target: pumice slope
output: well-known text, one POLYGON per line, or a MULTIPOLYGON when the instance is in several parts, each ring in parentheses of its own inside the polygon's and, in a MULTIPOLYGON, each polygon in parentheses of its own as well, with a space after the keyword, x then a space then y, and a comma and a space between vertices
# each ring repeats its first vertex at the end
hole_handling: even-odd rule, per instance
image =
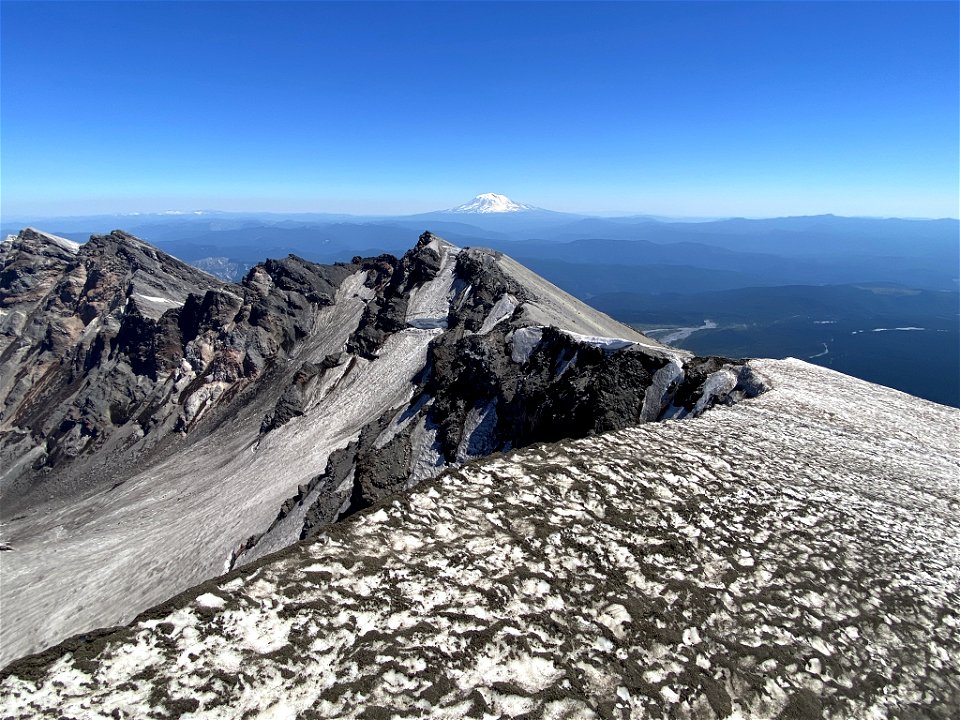
POLYGON ((6 662, 79 632, 123 622, 177 592, 283 548, 450 467, 512 448, 615 430, 645 421, 697 416, 712 406, 756 395, 764 389, 762 380, 744 362, 692 356, 653 341, 572 298, 497 251, 456 248, 428 232, 401 259, 388 255, 323 266, 293 256, 256 265, 238 285, 221 282, 118 230, 78 245, 29 228, 0 245, 0 541, 4 542, 0 662, 6 662))
POLYGON ((536 446, 453 469, 322 531, 317 537, 186 592, 119 630, 72 641, 6 668, 0 681, 0 717, 369 718, 799 718, 956 717, 960 708, 960 459, 956 448, 960 412, 798 361, 750 361, 751 371, 767 380, 768 393, 682 422, 648 423, 576 440, 536 446))

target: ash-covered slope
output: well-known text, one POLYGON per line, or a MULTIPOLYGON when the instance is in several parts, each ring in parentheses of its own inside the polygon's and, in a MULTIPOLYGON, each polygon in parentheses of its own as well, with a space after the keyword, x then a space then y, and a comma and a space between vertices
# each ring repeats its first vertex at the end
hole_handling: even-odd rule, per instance
POLYGON ((193 589, 116 632, 70 642, 5 670, 0 713, 4 717, 364 718, 368 717, 685 718, 954 718, 960 711, 960 472, 958 411, 797 361, 752 361, 751 366, 772 388, 762 396, 687 421, 644 425, 572 442, 544 445, 456 469, 278 556, 193 589))
POLYGON ((386 255, 326 267, 292 257, 255 266, 240 285, 222 284, 118 230, 79 247, 27 230, 3 248, 0 295, 6 346, 0 359, 3 413, 0 437, 2 512, 3 570, 0 660, 7 661, 83 630, 121 621, 191 585, 295 542, 395 492, 402 491, 454 464, 513 447, 621 428, 639 421, 698 414, 711 405, 759 393, 763 387, 741 363, 695 358, 652 341, 580 303, 497 252, 456 248, 427 233, 402 259, 386 255))

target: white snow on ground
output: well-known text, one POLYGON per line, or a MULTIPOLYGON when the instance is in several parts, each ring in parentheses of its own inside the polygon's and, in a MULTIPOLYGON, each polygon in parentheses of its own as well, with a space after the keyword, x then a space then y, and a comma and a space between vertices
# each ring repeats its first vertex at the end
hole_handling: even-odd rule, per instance
POLYGON ((149 295, 137 292, 132 295, 133 300, 139 309, 147 316, 156 319, 163 315, 166 311, 184 304, 186 298, 178 299, 149 295))
POLYGON ((518 305, 517 299, 509 294, 504 294, 493 306, 489 314, 485 319, 478 333, 480 335, 486 335, 498 324, 510 318, 518 305))
POLYGON ((581 343, 601 348, 608 351, 612 351, 621 349, 638 344, 634 341, 616 337, 608 337, 584 335, 578 333, 565 331, 566 334, 581 343))
POLYGON ((169 298, 145 295, 141 293, 134 293, 134 297, 140 298, 148 302, 171 305, 180 305, 181 303, 175 300, 169 298))
POLYGON ((496 446, 493 440, 497 417, 496 408, 496 400, 492 400, 484 405, 471 408, 468 412, 464 422, 463 435, 457 450, 457 461, 462 462, 489 454, 496 446))
POLYGON ((516 363, 523 363, 528 362, 534 351, 542 338, 543 327, 532 326, 519 328, 513 332, 509 338, 511 345, 511 359, 516 363))
POLYGON ((646 389, 640 416, 640 421, 651 422, 657 420, 661 413, 669 403, 667 398, 670 387, 681 380, 685 374, 681 363, 678 359, 672 359, 654 374, 650 386, 646 389))
POLYGON ((457 255, 461 250, 435 237, 428 246, 441 255, 441 266, 436 277, 411 292, 408 302, 406 320, 411 327, 425 329, 446 328, 450 305, 453 296, 454 274, 457 255))
POLYGON ((436 428, 427 425, 426 417, 421 417, 415 426, 411 438, 411 455, 413 459, 413 465, 407 483, 407 488, 413 487, 424 479, 436 476, 445 462, 440 452, 436 428))
MULTIPOLYGON (((305 717, 513 717, 823 718, 956 717, 960 696, 960 424, 960 412, 794 360, 752 363, 773 384, 769 393, 683 422, 648 424, 575 442, 539 446, 449 472, 266 563, 201 586, 116 635, 48 657, 48 668, 21 665, 0 682, 0 716, 14 718, 305 717)), ((149 574, 149 553, 141 552, 141 580, 149 574)), ((87 567, 72 576, 84 583, 87 567)))
MULTIPOLYGON (((646 350, 678 360, 690 354, 682 351, 639 340, 583 334, 567 330, 561 329, 563 333, 579 343, 604 349, 611 352, 633 346, 641 347, 646 350)), ((509 337, 511 344, 511 356, 514 362, 522 363, 528 361, 542 337, 543 327, 534 325, 518 328, 509 337)))
POLYGON ((432 398, 428 395, 423 395, 412 405, 407 402, 403 404, 389 424, 380 434, 374 443, 374 447, 378 449, 382 449, 410 424, 417 416, 420 411, 426 407, 432 402, 432 398))
POLYGON ((704 388, 701 396, 695 405, 691 413, 696 416, 703 412, 717 396, 722 396, 732 391, 736 385, 738 380, 737 374, 732 370, 724 367, 708 376, 704 384, 704 388))

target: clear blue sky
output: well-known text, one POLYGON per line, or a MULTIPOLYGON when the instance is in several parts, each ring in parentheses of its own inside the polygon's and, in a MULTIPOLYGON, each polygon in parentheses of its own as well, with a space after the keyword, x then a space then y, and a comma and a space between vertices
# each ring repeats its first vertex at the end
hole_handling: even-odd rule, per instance
POLYGON ((2 213, 6 216, 197 209, 390 213, 423 211, 456 205, 481 192, 499 192, 544 208, 583 212, 626 211, 689 216, 815 214, 958 216, 959 3, 421 3, 15 2, 2 2, 2 213))

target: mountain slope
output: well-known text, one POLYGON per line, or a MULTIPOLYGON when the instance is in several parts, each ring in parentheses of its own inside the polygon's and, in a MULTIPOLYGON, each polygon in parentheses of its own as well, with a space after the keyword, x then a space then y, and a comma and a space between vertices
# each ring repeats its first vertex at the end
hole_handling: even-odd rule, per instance
MULTIPOLYGON (((155 343, 155 328, 166 326, 171 336, 182 330, 168 310, 184 306, 191 294, 210 292, 228 294, 224 284, 124 233, 96 236, 83 246, 29 228, 0 246, 0 455, 6 468, 0 473, 0 491, 4 492, 5 512, 16 508, 20 499, 29 500, 39 484, 48 486, 40 492, 67 492, 62 482, 54 489, 45 482, 47 472, 78 458, 96 447, 111 464, 137 442, 149 444, 159 433, 144 441, 141 423, 131 422, 142 409, 163 402, 155 379, 177 368, 184 358, 168 346, 155 343)), ((105 473, 102 462, 77 471, 73 474, 105 473)), ((166 419, 154 412, 148 422, 163 423, 166 419)))
MULTIPOLYGON (((4 661, 81 631, 123 620, 182 589, 314 534, 332 523, 456 464, 513 447, 622 428, 640 421, 698 415, 711 405, 762 392, 762 386, 741 363, 692 356, 657 343, 584 305, 499 253, 480 249, 461 250, 426 232, 403 258, 384 255, 326 267, 292 257, 260 263, 236 286, 202 274, 124 233, 115 232, 68 251, 52 240, 55 264, 43 286, 3 285, 0 307, 17 308, 35 301, 37 332, 11 344, 21 349, 3 356, 0 376, 28 378, 5 395, 0 454, 25 461, 5 463, 0 472, 4 551, 0 636, 4 661), (80 268, 105 268, 125 266, 74 293, 64 293, 80 268), (59 322, 74 329, 54 352, 47 345, 59 322)), ((5 252, 3 272, 32 262, 33 236, 22 234, 5 252)))
POLYGON ((117 631, 72 641, 4 670, 0 714, 11 717, 230 717, 585 717, 753 718, 954 717, 960 705, 960 524, 957 520, 960 412, 797 361, 752 361, 751 368, 771 389, 763 395, 682 423, 647 424, 577 441, 540 446, 452 471, 280 555, 189 591, 117 631))
POLYGON ((451 209, 447 212, 456 213, 480 214, 497 213, 513 213, 539 209, 524 204, 515 202, 504 195, 493 193, 485 193, 477 196, 471 201, 451 209))

